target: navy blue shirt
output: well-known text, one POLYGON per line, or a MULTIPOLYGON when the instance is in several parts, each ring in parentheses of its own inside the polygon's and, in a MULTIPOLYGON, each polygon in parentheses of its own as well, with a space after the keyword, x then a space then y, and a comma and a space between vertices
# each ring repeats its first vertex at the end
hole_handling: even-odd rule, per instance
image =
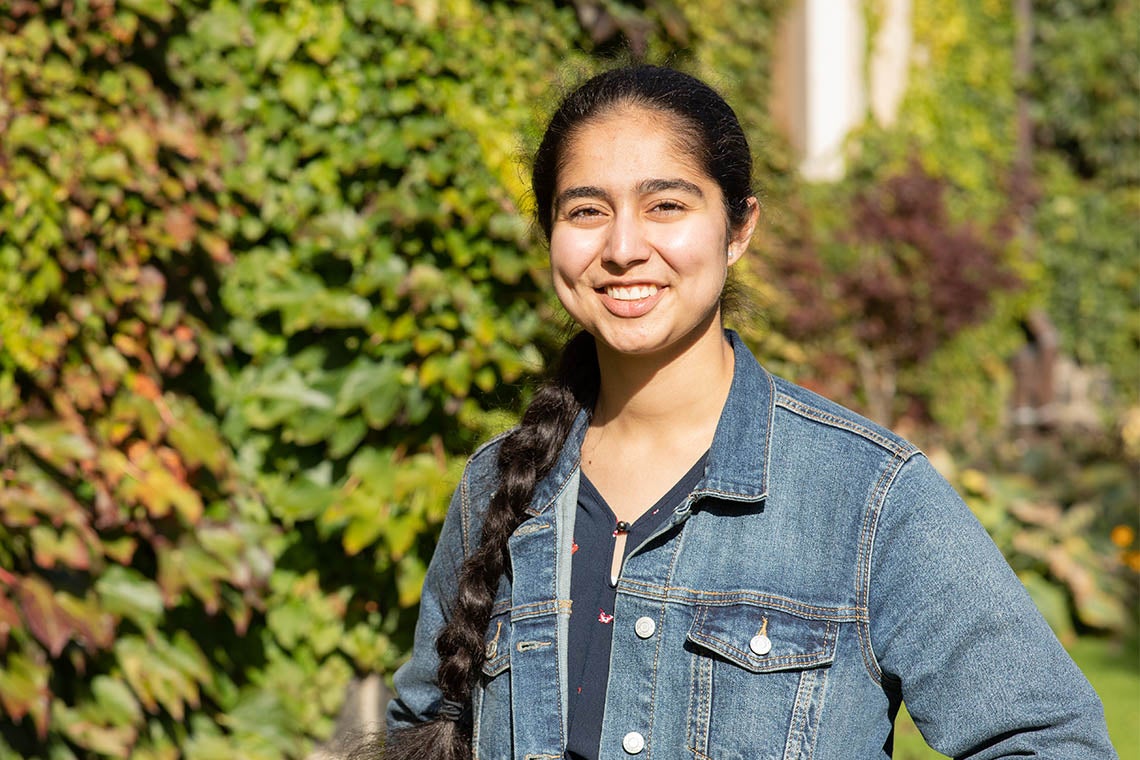
POLYGON ((687 497, 703 476, 707 451, 670 491, 633 523, 619 523, 610 507, 584 473, 580 475, 573 544, 570 594, 572 602, 568 636, 568 662, 569 688, 567 757, 571 760, 592 760, 598 757, 610 661, 616 590, 610 575, 615 541, 619 531, 626 532, 625 554, 635 548, 655 531, 687 497))

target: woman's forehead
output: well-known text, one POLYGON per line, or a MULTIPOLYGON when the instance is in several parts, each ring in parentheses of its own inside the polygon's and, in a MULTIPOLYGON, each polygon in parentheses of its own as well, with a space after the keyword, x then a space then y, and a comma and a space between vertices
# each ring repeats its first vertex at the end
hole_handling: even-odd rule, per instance
POLYGON ((595 181, 602 177, 643 185, 654 181, 679 178, 692 182, 699 180, 711 181, 694 155, 691 135, 674 115, 642 107, 627 107, 605 115, 580 126, 567 142, 559 163, 557 186, 562 189, 569 185, 595 181))

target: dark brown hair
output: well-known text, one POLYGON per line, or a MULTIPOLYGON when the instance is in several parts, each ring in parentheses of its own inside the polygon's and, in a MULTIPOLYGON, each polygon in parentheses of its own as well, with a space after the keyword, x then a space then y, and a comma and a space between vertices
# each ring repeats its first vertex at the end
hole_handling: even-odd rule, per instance
MULTIPOLYGON (((580 331, 565 345, 555 375, 536 392, 518 427, 502 440, 497 459, 499 484, 489 504, 477 550, 465 559, 451 616, 436 640, 439 659, 437 682, 441 692, 441 707, 435 719, 392 733, 380 755, 385 760, 471 760, 470 702, 484 659, 484 639, 496 590, 509 565, 507 539, 522 522, 537 485, 555 464, 575 419, 582 410, 592 410, 597 397, 599 378, 594 337, 580 331)), ((637 106, 673 116, 678 129, 677 142, 721 188, 729 227, 736 230, 748 218, 752 165, 748 143, 733 110, 713 89, 696 78, 669 68, 634 66, 612 70, 589 79, 565 99, 552 118, 533 162, 532 181, 538 223, 549 240, 553 221, 553 198, 558 172, 573 139, 582 127, 622 107, 637 106)))

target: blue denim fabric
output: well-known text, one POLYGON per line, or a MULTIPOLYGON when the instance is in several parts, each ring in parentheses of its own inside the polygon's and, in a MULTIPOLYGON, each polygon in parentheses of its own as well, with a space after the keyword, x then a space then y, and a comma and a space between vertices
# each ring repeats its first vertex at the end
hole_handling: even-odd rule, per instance
MULTIPOLYGON (((890 757, 893 718, 903 698, 930 746, 951 757, 1113 758, 1099 699, 1051 632, 1009 566, 961 499, 914 446, 850 411, 764 371, 735 334, 727 333, 736 355, 734 376, 701 482, 672 518, 628 556, 619 578, 601 755, 604 760, 695 758, 699 760, 845 760, 890 757), (646 616, 656 623, 648 639, 635 634, 635 621, 646 616), (771 642, 770 652, 749 644, 762 630, 771 642)), ((581 442, 588 421, 580 416, 553 471, 539 484, 527 519, 509 540, 513 584, 503 579, 486 637, 487 656, 473 702, 475 756, 484 760, 555 760, 565 748, 566 660, 570 554, 581 442)), ((414 655, 394 676, 399 697, 389 705, 389 728, 427 719, 438 707, 434 640, 451 605, 462 557, 478 542, 481 517, 495 485, 496 440, 473 454, 453 501, 425 582, 414 655)))

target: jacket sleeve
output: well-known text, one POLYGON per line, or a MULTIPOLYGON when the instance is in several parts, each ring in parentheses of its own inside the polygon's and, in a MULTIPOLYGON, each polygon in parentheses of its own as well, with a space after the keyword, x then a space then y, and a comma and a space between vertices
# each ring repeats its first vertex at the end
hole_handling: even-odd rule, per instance
POLYGON ((1098 760, 1118 757, 1109 742, 1101 701, 1048 626, 1005 559, 957 493, 920 454, 902 465, 884 500, 872 541, 867 602, 872 650, 886 689, 899 690, 918 728, 932 748, 951 757, 978 760, 1024 756, 1098 760))
POLYGON ((465 554, 466 519, 464 499, 467 474, 453 494, 438 543, 425 576, 411 658, 393 675, 397 697, 389 702, 387 713, 387 727, 389 731, 431 719, 438 708, 441 694, 437 684, 438 657, 435 645, 438 634, 449 619, 465 554))

